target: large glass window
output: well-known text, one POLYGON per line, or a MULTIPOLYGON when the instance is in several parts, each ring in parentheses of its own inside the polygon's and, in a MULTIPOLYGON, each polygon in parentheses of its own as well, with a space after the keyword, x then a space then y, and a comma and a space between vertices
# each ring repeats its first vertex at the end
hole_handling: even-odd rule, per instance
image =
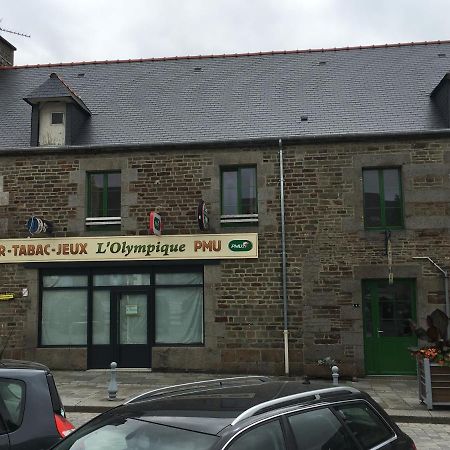
POLYGON ((87 174, 87 188, 88 194, 87 213, 87 217, 91 218, 120 217, 121 213, 121 176, 120 172, 96 172, 87 174))
POLYGON ((194 344, 203 342, 203 278, 201 273, 179 273, 177 274, 161 273, 155 275, 155 342, 159 344, 194 344))
POLYGON ((239 167, 237 168, 230 168, 222 169, 221 176, 222 216, 221 221, 224 222, 228 216, 253 216, 251 217, 241 217, 242 220, 247 219, 252 219, 257 222, 257 194, 256 171, 256 167, 239 167))
POLYGON ((403 228, 403 213, 402 208, 403 204, 401 186, 401 181, 400 170, 396 168, 391 168, 387 169, 363 169, 364 210, 364 218, 365 228, 369 229, 392 228, 403 228))
POLYGON ((43 287, 42 296, 41 319, 41 345, 68 345, 72 346, 81 345, 86 345, 87 339, 87 319, 88 277, 84 275, 63 276, 56 275, 44 276, 42 282, 43 287))
POLYGON ((93 345, 112 345, 115 332, 118 336, 117 341, 123 344, 141 344, 148 341, 146 337, 155 335, 155 343, 163 345, 170 344, 180 344, 195 345, 203 343, 204 327, 203 296, 203 271, 184 271, 174 272, 149 270, 148 272, 128 273, 116 273, 69 274, 44 273, 42 277, 40 345, 47 346, 87 346, 88 316, 92 324, 91 337, 93 345))

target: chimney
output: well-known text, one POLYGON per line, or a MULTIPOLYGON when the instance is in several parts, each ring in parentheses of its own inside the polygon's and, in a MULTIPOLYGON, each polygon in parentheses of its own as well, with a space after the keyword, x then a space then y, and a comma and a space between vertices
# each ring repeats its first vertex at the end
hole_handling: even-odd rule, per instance
POLYGON ((0 35, 0 66, 13 66, 14 64, 14 51, 17 49, 0 35))

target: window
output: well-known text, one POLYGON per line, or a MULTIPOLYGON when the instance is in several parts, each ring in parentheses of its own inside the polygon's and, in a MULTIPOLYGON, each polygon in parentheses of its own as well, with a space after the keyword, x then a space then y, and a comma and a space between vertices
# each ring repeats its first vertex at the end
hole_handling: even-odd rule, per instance
MULTIPOLYGON (((0 381, 0 415, 7 429, 11 432, 19 428, 23 418, 25 395, 25 386, 23 382, 16 380, 10 380, 6 379, 0 381)), ((0 434, 1 432, 1 425, 0 427, 0 434)))
POLYGON ((357 439, 364 449, 372 448, 381 444, 395 437, 393 432, 381 418, 367 404, 357 403, 359 404, 343 405, 336 408, 343 419, 352 432, 355 438, 357 439))
POLYGON ((201 272, 195 273, 156 273, 155 278, 155 343, 160 344, 201 344, 203 341, 203 276, 201 272))
POLYGON ((87 173, 87 191, 88 193, 86 226, 110 225, 120 225, 121 219, 121 176, 120 172, 97 172, 97 173, 87 173))
POLYGON ((402 195, 400 170, 396 168, 391 168, 387 169, 363 169, 364 210, 364 221, 366 229, 399 228, 403 227, 402 195))
POLYGON ((42 278, 41 334, 41 345, 57 345, 61 346, 66 345, 73 346, 82 345, 86 345, 87 339, 87 305, 88 293, 87 289, 88 281, 88 277, 84 275, 49 275, 42 278))
POLYGON ((55 112, 51 113, 51 124, 54 125, 63 124, 64 122, 64 113, 60 112, 55 112))
POLYGON ((232 441, 231 445, 226 450, 285 450, 286 448, 282 430, 279 421, 272 421, 253 428, 243 434, 238 436, 236 440, 232 441))
POLYGON ((288 419, 293 432, 298 450, 317 450, 328 449, 351 450, 357 450, 358 447, 337 417, 327 408, 321 408, 290 416, 288 419))
POLYGON ((221 173, 221 185, 222 207, 221 223, 255 223, 258 221, 257 206, 256 167, 241 167, 233 168, 223 169, 221 173))

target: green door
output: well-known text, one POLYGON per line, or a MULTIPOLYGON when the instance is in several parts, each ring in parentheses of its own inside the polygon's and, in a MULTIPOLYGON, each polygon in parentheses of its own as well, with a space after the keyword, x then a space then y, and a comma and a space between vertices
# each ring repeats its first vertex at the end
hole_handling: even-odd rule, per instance
POLYGON ((366 374, 388 375, 393 374, 416 374, 416 360, 409 354, 408 347, 417 345, 417 340, 409 325, 409 319, 416 320, 415 294, 415 280, 403 280, 394 280, 393 285, 389 285, 387 280, 369 280, 363 281, 364 338, 366 374))

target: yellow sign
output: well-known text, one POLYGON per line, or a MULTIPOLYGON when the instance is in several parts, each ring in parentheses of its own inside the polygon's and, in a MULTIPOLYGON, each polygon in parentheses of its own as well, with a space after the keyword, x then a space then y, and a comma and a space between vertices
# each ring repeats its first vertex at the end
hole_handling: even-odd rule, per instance
POLYGON ((14 298, 14 294, 12 293, 0 293, 0 301, 3 300, 9 300, 14 298))
POLYGON ((211 234, 189 235, 141 236, 74 237, 66 238, 42 238, 10 239, 0 240, 0 263, 51 262, 96 261, 154 260, 185 260, 208 259, 233 259, 258 258, 258 233, 245 233, 243 234, 211 234))

